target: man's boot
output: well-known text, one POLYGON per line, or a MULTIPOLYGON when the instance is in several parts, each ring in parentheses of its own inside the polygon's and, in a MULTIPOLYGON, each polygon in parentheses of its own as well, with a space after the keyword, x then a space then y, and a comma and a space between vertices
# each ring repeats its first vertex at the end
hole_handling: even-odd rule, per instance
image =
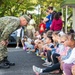
POLYGON ((6 64, 11 66, 15 66, 15 63, 10 63, 12 62, 8 61, 7 57, 4 57, 4 60, 6 64))
POLYGON ((6 69, 10 68, 10 65, 7 65, 4 61, 4 60, 0 62, 0 69, 6 69))

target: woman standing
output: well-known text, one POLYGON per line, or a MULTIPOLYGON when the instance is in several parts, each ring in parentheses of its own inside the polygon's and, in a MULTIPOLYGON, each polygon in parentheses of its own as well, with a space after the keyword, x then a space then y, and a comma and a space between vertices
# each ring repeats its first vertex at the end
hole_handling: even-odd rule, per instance
POLYGON ((63 26, 63 22, 60 16, 59 12, 55 14, 52 24, 50 28, 50 30, 57 31, 61 31, 63 26))

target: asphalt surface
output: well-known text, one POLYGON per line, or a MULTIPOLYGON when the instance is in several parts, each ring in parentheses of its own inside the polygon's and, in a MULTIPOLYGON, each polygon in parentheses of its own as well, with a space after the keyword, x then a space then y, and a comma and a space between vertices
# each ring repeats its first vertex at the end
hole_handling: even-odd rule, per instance
MULTIPOLYGON (((19 49, 12 48, 8 48, 8 58, 11 62, 15 62, 15 66, 12 66, 8 69, 0 69, 0 75, 35 75, 35 74, 32 69, 32 66, 35 65, 39 67, 44 68, 42 65, 42 63, 44 63, 43 59, 42 61, 40 57, 38 57, 33 53, 32 52, 28 53, 21 48, 19 49)), ((51 74, 48 73, 44 74, 40 74, 43 75, 54 75, 54 74, 51 74)), ((55 75, 58 75, 57 74, 55 74, 55 75)), ((59 75, 60 75, 62 74, 58 74, 59 75)))

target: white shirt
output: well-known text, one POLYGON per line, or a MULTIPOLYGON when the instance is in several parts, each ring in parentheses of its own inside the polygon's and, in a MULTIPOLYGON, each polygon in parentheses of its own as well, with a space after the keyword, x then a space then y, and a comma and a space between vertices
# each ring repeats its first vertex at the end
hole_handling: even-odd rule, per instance
POLYGON ((34 19, 31 19, 29 22, 30 25, 32 25, 36 24, 34 19))
POLYGON ((75 49, 74 47, 69 58, 65 60, 63 60, 63 62, 69 64, 73 64, 71 63, 75 64, 75 49))
POLYGON ((22 28, 20 28, 16 30, 17 32, 17 37, 20 37, 20 33, 22 28))
POLYGON ((20 37, 21 32, 21 28, 22 29, 22 35, 21 38, 25 37, 24 36, 24 28, 23 30, 22 27, 21 27, 15 31, 17 31, 17 37, 20 37))

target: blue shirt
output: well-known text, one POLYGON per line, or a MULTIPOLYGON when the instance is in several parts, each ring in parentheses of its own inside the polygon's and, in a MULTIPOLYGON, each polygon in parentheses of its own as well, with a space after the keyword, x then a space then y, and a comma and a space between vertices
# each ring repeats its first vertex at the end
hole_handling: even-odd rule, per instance
POLYGON ((53 49, 51 51, 52 54, 55 53, 56 49, 54 48, 54 44, 53 43, 49 43, 51 44, 47 46, 53 49))
POLYGON ((46 17, 48 20, 46 23, 46 28, 49 29, 52 22, 52 14, 50 14, 46 17))
POLYGON ((66 56, 64 56, 60 59, 64 60, 69 58, 71 54, 72 50, 73 49, 69 49, 66 56))

